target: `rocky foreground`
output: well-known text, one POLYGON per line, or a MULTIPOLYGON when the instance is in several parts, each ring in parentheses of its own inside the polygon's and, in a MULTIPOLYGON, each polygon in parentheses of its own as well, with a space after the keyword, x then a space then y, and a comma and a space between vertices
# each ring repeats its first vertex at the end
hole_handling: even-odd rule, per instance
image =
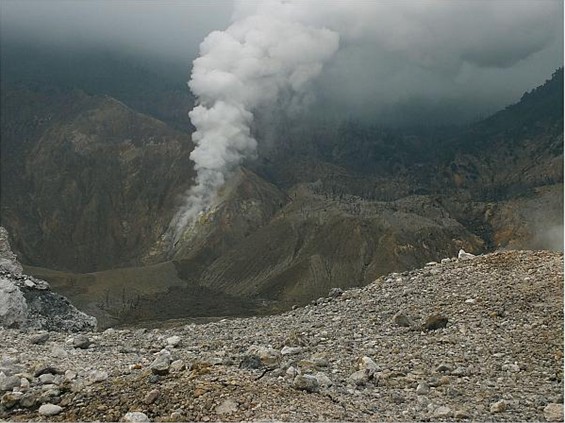
POLYGON ((276 316, 228 320, 202 325, 189 325, 165 329, 109 329, 100 333, 71 334, 11 329, 1 330, 0 419, 35 421, 220 421, 246 420, 321 421, 437 421, 450 420, 499 421, 563 421, 563 253, 512 251, 466 259, 446 259, 414 271, 385 276, 364 288, 344 291, 336 289, 311 305, 276 316))

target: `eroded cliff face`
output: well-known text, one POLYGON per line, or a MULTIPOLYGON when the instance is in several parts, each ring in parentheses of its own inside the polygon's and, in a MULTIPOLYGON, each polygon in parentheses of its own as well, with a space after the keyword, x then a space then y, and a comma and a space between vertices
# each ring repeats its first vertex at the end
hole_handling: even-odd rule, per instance
POLYGON ((15 248, 26 263, 79 272, 86 272, 139 263, 141 258, 165 230, 177 207, 178 196, 190 186, 193 170, 188 155, 192 148, 189 136, 174 130, 156 119, 137 113, 111 97, 94 97, 78 92, 37 93, 25 91, 5 93, 2 98, 3 124, 2 221, 10 229, 15 248), (35 111, 20 110, 22 103, 35 111))

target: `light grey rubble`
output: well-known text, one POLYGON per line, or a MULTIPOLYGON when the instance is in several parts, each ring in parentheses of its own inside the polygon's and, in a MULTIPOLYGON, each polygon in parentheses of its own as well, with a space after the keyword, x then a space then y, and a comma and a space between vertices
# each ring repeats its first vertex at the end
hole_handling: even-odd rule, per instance
POLYGON ((37 332, 12 329, 2 331, 0 349, 0 385, 10 388, 0 394, 0 419, 31 421, 45 420, 58 421, 221 421, 262 420, 295 421, 547 421, 563 417, 563 257, 562 253, 514 251, 430 264, 422 269, 383 277, 364 288, 349 290, 320 302, 276 316, 226 320, 203 325, 188 325, 165 329, 110 329, 100 333, 86 333, 91 342, 88 348, 74 348, 71 335, 51 331, 45 343, 32 343, 37 332), (41 403, 61 406, 59 413, 51 416, 38 414, 41 403), (394 317, 400 312, 412 323, 408 326, 398 325, 394 317), (431 316, 442 316, 448 320, 436 320, 438 328, 424 326, 431 316))

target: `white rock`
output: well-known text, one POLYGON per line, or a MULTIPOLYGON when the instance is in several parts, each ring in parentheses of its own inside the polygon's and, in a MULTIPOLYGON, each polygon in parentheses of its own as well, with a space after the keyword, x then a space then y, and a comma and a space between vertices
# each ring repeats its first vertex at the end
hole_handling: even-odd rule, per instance
POLYGON ((238 407, 238 403, 235 401, 231 399, 226 399, 226 400, 216 407, 215 411, 217 415, 230 414, 234 412, 237 411, 238 407))
POLYGON ((450 408, 446 406, 441 406, 437 408, 436 408, 433 413, 434 417, 439 418, 446 418, 451 416, 452 412, 451 408, 450 408))
POLYGON ((46 403, 48 404, 44 404, 39 407, 39 414, 45 416, 53 416, 58 414, 62 411, 62 407, 59 406, 54 404, 46 403))
POLYGON ((108 373, 105 371, 97 370, 93 370, 89 375, 89 381, 93 383, 96 383, 104 381, 108 379, 108 373))
POLYGON ((179 359, 172 362, 170 366, 170 371, 174 372, 178 372, 184 370, 186 367, 183 361, 179 359))
POLYGON ((63 359, 68 357, 68 354, 63 348, 55 346, 51 351, 51 356, 55 358, 63 359))
POLYGON ((287 370, 286 371, 286 375, 287 375, 293 379, 298 375, 300 374, 300 371, 296 368, 293 366, 289 366, 287 370))
POLYGON ((500 400, 500 401, 493 403, 490 406, 490 412, 494 414, 495 413, 499 413, 504 412, 507 408, 507 404, 505 400, 500 400))
POLYGON ((322 372, 318 372, 315 376, 318 381, 319 385, 323 387, 329 387, 333 385, 333 383, 329 377, 324 373, 322 372))
POLYGON ((294 347, 284 346, 281 351, 281 355, 293 355, 298 354, 304 350, 300 347, 294 347))
POLYGON ((21 326, 26 320, 28 311, 28 307, 25 299, 22 293, 15 284, 5 277, 0 277, 0 326, 7 328, 17 326, 21 326))
POLYGON ((465 252, 463 249, 460 249, 458 255, 458 259, 463 260, 467 260, 475 258, 476 256, 470 253, 465 252))
POLYGON ((176 347, 180 344, 181 339, 180 337, 175 335, 176 336, 172 336, 166 339, 166 341, 169 346, 176 347))
POLYGON ((122 420, 125 422, 139 423, 150 422, 150 420, 147 415, 141 412, 129 412, 124 415, 124 416, 122 420))
POLYGON ((35 288, 36 285, 35 284, 32 280, 28 279, 27 278, 24 282, 24 285, 28 288, 35 288))
POLYGON ((77 373, 71 370, 66 370, 64 375, 65 379, 65 380, 70 381, 74 380, 77 376, 77 373))
POLYGON ((419 395, 426 395, 430 392, 430 388, 426 383, 422 382, 423 383, 419 383, 416 389, 416 394, 419 395))

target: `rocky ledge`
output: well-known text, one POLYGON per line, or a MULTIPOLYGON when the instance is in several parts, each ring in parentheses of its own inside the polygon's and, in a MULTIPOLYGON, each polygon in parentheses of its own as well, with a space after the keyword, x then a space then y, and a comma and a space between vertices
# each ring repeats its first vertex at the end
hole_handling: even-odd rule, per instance
POLYGON ((51 291, 49 284, 45 281, 23 274, 22 267, 9 247, 8 234, 4 228, 0 226, 0 328, 16 328, 32 330, 43 330, 73 332, 87 330, 94 330, 96 326, 96 319, 78 310, 64 297, 51 291))
POLYGON ((563 253, 511 251, 476 257, 466 256, 430 263, 420 270, 388 275, 363 288, 344 291, 333 289, 329 296, 305 307, 276 316, 226 320, 203 325, 187 325, 164 329, 110 329, 78 335, 8 329, 1 332, 0 418, 15 421, 234 421, 246 420, 313 421, 471 421, 563 421, 563 253))

